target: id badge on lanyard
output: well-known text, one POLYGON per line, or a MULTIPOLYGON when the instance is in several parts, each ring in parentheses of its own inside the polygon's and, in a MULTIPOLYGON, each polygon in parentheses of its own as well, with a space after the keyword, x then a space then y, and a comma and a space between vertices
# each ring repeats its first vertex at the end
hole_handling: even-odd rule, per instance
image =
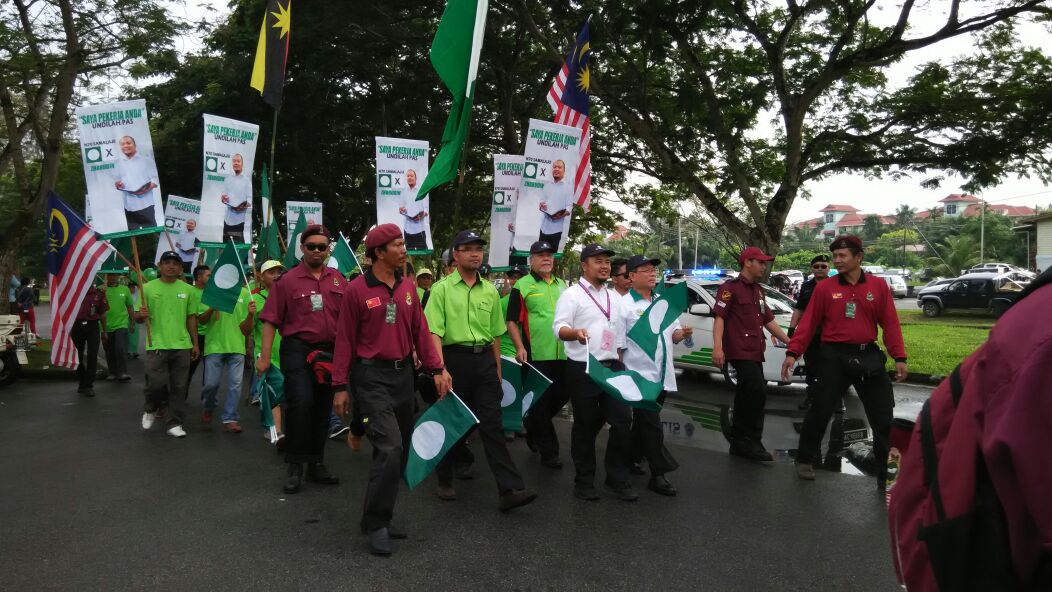
POLYGON ((856 315, 856 304, 853 300, 846 303, 845 318, 854 319, 856 315))
POLYGON ((385 320, 387 324, 394 324, 396 321, 396 305, 393 300, 386 304, 385 320))
POLYGON ((323 298, 321 294, 315 293, 310 295, 311 307, 312 312, 318 312, 323 310, 323 298))

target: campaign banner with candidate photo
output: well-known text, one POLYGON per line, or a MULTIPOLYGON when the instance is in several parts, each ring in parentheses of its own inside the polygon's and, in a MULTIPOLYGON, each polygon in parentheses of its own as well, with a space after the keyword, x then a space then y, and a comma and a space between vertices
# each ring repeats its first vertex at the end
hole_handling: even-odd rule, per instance
POLYGON ((428 254, 434 249, 429 221, 429 195, 419 199, 418 188, 428 173, 429 143, 425 141, 380 137, 376 137, 376 156, 377 190, 376 196, 377 224, 392 223, 403 229, 407 251, 411 254, 428 254))
POLYGON ((191 273, 200 260, 201 252, 199 233, 201 214, 201 201, 173 195, 169 195, 166 202, 164 227, 168 237, 160 236, 158 242, 155 259, 155 263, 159 262, 161 253, 172 249, 172 245, 182 260, 185 273, 191 273))
POLYGON ((539 240, 547 241, 560 252, 565 248, 574 201, 573 183, 579 158, 578 145, 580 141, 580 130, 571 127, 531 118, 524 151, 524 165, 515 218, 514 251, 527 252, 532 244, 539 240))
POLYGON ((145 101, 140 99, 119 102, 78 107, 75 112, 80 141, 87 191, 90 198, 86 203, 85 219, 92 219, 94 229, 102 235, 130 231, 149 231, 160 228, 163 223, 162 199, 145 101))
POLYGON ((494 154, 494 185, 491 209, 491 228, 489 246, 488 262, 493 269, 499 270, 508 266, 515 230, 515 211, 526 157, 518 155, 494 154))
POLYGON ((252 234, 253 189, 252 176, 259 129, 258 125, 204 113, 203 170, 201 200, 202 214, 198 231, 202 241, 210 243, 223 243, 232 239, 236 243, 250 243, 252 234))
POLYGON ((302 258, 302 253, 299 247, 299 234, 295 232, 297 222, 302 211, 307 226, 318 224, 324 224, 323 219, 323 204, 315 202, 286 201, 286 232, 285 236, 288 237, 288 249, 294 253, 297 261, 302 258))

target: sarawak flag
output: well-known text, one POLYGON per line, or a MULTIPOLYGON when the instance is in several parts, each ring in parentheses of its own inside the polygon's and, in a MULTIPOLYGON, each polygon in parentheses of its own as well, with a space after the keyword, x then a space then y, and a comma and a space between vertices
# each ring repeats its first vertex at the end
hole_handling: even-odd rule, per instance
POLYGON ((547 96, 548 103, 555 112, 553 122, 580 129, 579 160, 574 181, 574 191, 575 203, 586 211, 590 209, 591 172, 590 165, 590 145, 591 135, 589 111, 590 69, 590 16, 576 38, 574 46, 570 51, 547 96))
POLYGON ((47 262, 51 307, 51 364, 73 369, 78 367, 78 353, 69 335, 86 294, 109 252, 110 247, 57 195, 51 191, 48 201, 48 247, 47 262))
POLYGON ((285 72, 289 47, 291 22, 291 0, 269 0, 265 11, 258 41, 250 85, 261 93, 264 101, 276 109, 281 103, 285 72))

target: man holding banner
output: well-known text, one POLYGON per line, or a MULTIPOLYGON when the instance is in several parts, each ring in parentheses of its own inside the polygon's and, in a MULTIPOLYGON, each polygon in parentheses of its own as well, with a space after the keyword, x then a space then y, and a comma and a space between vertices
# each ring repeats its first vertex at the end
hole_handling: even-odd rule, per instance
POLYGON ((338 416, 347 417, 349 410, 348 382, 353 383, 354 403, 374 450, 360 526, 362 533, 368 535, 370 549, 375 555, 391 554, 390 538, 406 538, 403 532, 392 532, 391 522, 413 426, 414 388, 415 376, 413 358, 415 352, 423 369, 434 376, 435 387, 441 397, 449 390, 450 380, 435 349, 412 279, 402 277, 401 272, 406 259, 406 246, 400 229, 395 224, 382 224, 370 230, 365 241, 366 254, 373 260, 372 266, 349 284, 341 305, 336 341, 333 372, 334 408, 338 416))
POLYGON ((113 175, 114 185, 123 194, 128 231, 156 226, 154 206, 156 198, 153 191, 159 184, 156 162, 152 159, 138 152, 135 140, 131 135, 120 137, 119 146, 122 156, 117 158, 113 175))
POLYGON ((565 227, 565 218, 570 215, 573 202, 573 190, 570 184, 565 181, 565 161, 557 159, 552 164, 552 181, 546 184, 543 190, 543 197, 538 209, 544 214, 540 228, 539 241, 548 243, 557 249, 559 249, 565 227))
POLYGON ((225 178, 222 189, 221 200, 226 207, 224 216, 223 241, 231 239, 237 242, 245 243, 245 227, 247 212, 251 207, 252 197, 252 189, 251 180, 248 176, 243 174, 244 160, 242 154, 234 154, 231 159, 231 164, 234 174, 225 178))

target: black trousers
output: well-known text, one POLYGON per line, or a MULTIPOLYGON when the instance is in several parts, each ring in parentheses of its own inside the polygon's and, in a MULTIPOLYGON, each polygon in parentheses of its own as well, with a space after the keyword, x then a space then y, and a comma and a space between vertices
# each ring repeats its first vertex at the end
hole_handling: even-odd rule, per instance
MULTIPOLYGON (((500 405, 503 394, 502 388, 498 379, 496 361, 488 348, 478 353, 473 353, 453 347, 444 347, 443 352, 446 367, 453 378, 453 389, 480 422, 477 427, 487 460, 497 483, 498 491, 502 495, 512 490, 525 489, 524 481, 508 452, 503 432, 502 411, 500 405)), ((446 454, 435 470, 441 484, 451 484, 456 454, 446 454)))
POLYGON ((404 235, 406 250, 427 250, 426 232, 420 232, 418 233, 407 233, 404 235))
POLYGON ((550 234, 540 233, 538 240, 548 242, 554 249, 558 250, 562 238, 563 232, 561 231, 554 233, 550 234))
POLYGON ((373 451, 364 501, 361 528, 364 534, 390 525, 413 429, 414 376, 411 368, 398 369, 355 364, 351 374, 355 410, 361 417, 366 435, 371 443, 373 451))
POLYGON ((766 398, 766 383, 761 362, 746 360, 729 360, 736 371, 738 382, 735 393, 732 426, 732 436, 737 439, 761 442, 764 422, 764 413, 766 398))
POLYGON ((121 328, 108 332, 108 338, 104 346, 105 355, 108 369, 109 376, 119 377, 127 375, 128 328, 121 328))
POLYGON ((524 424, 530 439, 535 445, 543 460, 558 457, 560 448, 557 434, 553 425, 553 419, 566 404, 569 400, 569 393, 566 387, 566 360, 549 360, 547 361, 531 361, 532 365, 539 371, 550 379, 552 383, 542 396, 532 407, 524 420, 524 424))
POLYGON ((135 230, 143 228, 148 228, 157 226, 157 222, 155 216, 155 206, 152 205, 140 210, 134 211, 125 210, 127 225, 129 230, 135 230))
MULTIPOLYGON (((637 462, 643 458, 647 459, 651 475, 659 476, 675 470, 680 466, 664 444, 664 435, 659 412, 636 408, 632 408, 632 460, 637 462)), ((662 391, 658 399, 659 404, 663 405, 667 395, 667 391, 662 391)))
POLYGON ((311 352, 320 348, 292 337, 282 339, 280 350, 281 369, 285 376, 286 411, 284 416, 286 441, 286 463, 321 463, 324 458, 324 448, 328 434, 329 419, 332 412, 333 392, 330 384, 319 384, 306 359, 311 352))
MULTIPOLYGON (((596 467, 595 441, 604 423, 610 424, 604 463, 606 482, 618 486, 628 484, 632 434, 632 415, 630 407, 603 393, 585 371, 586 363, 568 360, 566 368, 566 382, 569 389, 574 418, 571 434, 571 455, 576 469, 575 484, 585 486, 594 486, 596 467)), ((609 366, 612 370, 620 371, 625 368, 620 362, 614 361, 609 366)))
POLYGON ((822 355, 818 370, 818 395, 807 413, 801 432, 797 461, 801 463, 812 463, 820 452, 819 447, 824 433, 837 404, 848 387, 853 385, 860 398, 873 434, 873 451, 878 465, 878 479, 884 479, 889 449, 890 429, 894 405, 894 396, 891 381, 884 367, 885 356, 875 344, 870 344, 862 355, 868 362, 868 371, 853 367, 843 348, 835 344, 823 343, 821 351, 822 355))
POLYGON ((98 320, 90 320, 88 321, 76 321, 71 329, 70 336, 78 352, 78 366, 76 371, 79 382, 79 389, 92 389, 97 372, 99 348, 100 344, 100 329, 98 320))
MULTIPOLYGON (((813 402, 818 393, 819 387, 818 382, 818 369, 822 360, 821 347, 821 341, 816 338, 804 354, 805 366, 805 376, 807 395, 808 399, 813 402)), ((827 446, 827 457, 839 462, 836 456, 843 448, 843 423, 844 407, 843 398, 846 394, 846 390, 834 401, 829 440, 827 446)), ((815 457, 815 462, 821 459, 815 457)))
POLYGON ((244 235, 245 223, 244 222, 234 225, 228 225, 224 222, 223 237, 225 242, 228 238, 233 240, 234 243, 244 243, 245 241, 244 235))

